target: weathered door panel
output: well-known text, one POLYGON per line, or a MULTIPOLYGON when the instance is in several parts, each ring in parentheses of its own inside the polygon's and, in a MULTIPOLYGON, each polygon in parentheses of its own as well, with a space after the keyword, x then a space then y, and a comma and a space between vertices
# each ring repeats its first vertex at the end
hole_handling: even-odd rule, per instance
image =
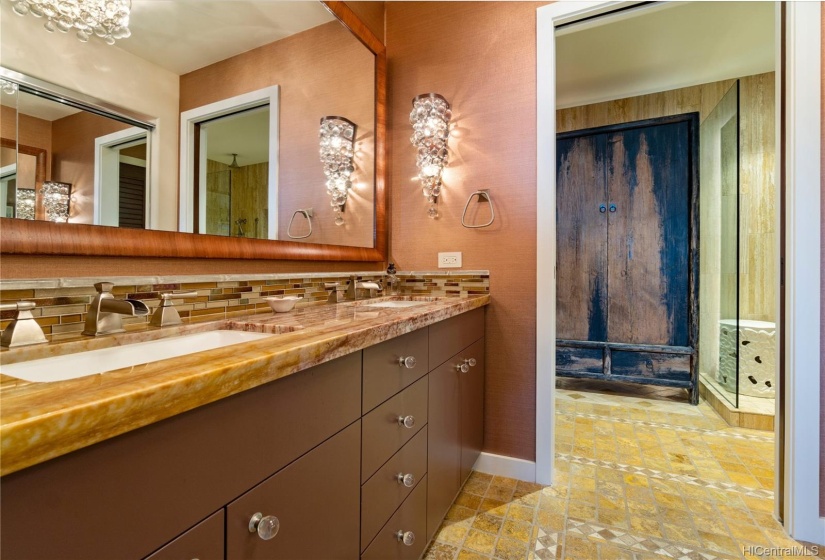
POLYGON ((688 122, 678 122, 631 129, 612 133, 609 138, 608 162, 606 168, 609 202, 607 239, 608 249, 608 340, 612 342, 674 346, 689 346, 689 275, 690 161, 688 122))
POLYGON ((605 205, 607 198, 604 167, 606 135, 592 135, 558 140, 557 148, 557 337, 562 339, 602 341, 607 337, 607 246, 607 217, 605 205))

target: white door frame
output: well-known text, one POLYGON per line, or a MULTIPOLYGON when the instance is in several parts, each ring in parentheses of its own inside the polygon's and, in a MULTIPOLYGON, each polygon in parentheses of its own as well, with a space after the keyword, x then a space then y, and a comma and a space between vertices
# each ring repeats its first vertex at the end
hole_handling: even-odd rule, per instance
MULTIPOLYGON (((793 538, 825 544, 825 521, 819 514, 819 489, 820 405, 820 170, 821 6, 819 2, 787 2, 786 7, 786 129, 785 146, 786 168, 786 299, 785 336, 786 346, 785 483, 785 527, 793 538)), ((537 291, 536 372, 536 481, 547 484, 553 481, 555 389, 555 273, 556 247, 555 204, 555 27, 636 3, 615 1, 567 1, 563 0, 537 9, 537 280, 543 289, 537 291)))
POLYGON ((151 204, 150 164, 151 144, 151 131, 137 127, 132 127, 109 134, 95 138, 94 175, 93 194, 93 224, 98 225, 119 226, 119 189, 117 184, 114 189, 106 189, 105 179, 115 176, 119 178, 119 170, 120 156, 118 151, 111 149, 130 142, 145 139, 147 146, 146 174, 145 205, 146 212, 145 217, 146 229, 153 229, 150 212, 151 204))
POLYGON ((266 104, 270 106, 269 115, 268 213, 268 239, 277 239, 278 225, 279 133, 279 86, 275 85, 186 111, 181 113, 180 136, 179 232, 194 232, 194 171, 193 167, 195 138, 195 125, 201 122, 266 104))

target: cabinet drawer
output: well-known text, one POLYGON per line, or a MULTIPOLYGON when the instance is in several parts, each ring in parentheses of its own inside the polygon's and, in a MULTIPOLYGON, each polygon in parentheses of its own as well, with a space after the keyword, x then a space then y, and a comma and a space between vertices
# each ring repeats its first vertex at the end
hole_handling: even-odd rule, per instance
POLYGON ((362 448, 362 483, 366 481, 388 459, 417 433, 427 422, 427 378, 426 376, 363 417, 362 448), (400 423, 399 418, 412 416, 415 424, 409 428, 400 423))
POLYGON ((676 354, 652 352, 618 351, 614 349, 611 353, 611 374, 617 377, 639 380, 658 380, 668 382, 672 385, 683 386, 688 386, 690 382, 691 372, 690 364, 691 356, 687 354, 676 354))
POLYGON ((222 509, 217 512, 159 550, 147 557, 146 560, 175 560, 195 558, 199 560, 224 560, 224 510, 222 509))
POLYGON ((426 473, 427 463, 427 427, 423 427, 417 434, 365 483, 361 490, 362 504, 361 529, 361 545, 363 551, 392 514, 421 480, 426 473), (411 474, 413 478, 412 486, 405 486, 398 478, 399 474, 411 474))
POLYGON ((428 330, 424 328, 368 348, 363 351, 363 396, 362 405, 365 414, 427 373, 428 369, 428 330), (415 365, 411 368, 399 363, 399 358, 415 357, 415 365))
POLYGON ((429 372, 471 344, 484 336, 484 308, 482 307, 429 326, 429 372))
POLYGON ((226 560, 283 559, 349 559, 357 556, 359 551, 358 525, 359 513, 359 448, 360 424, 356 422, 318 447, 280 471, 227 506, 226 560), (277 517, 280 526, 277 534, 269 540, 262 539, 257 533, 249 530, 250 519, 257 513, 277 517))
MULTIPOLYGON (((329 362, 26 469, 0 478, 3 527, 0 536, 4 559, 143 558, 222 507, 360 417, 361 373, 360 351, 329 362), (43 511, 62 522, 42 525, 43 511)), ((355 547, 358 539, 356 510, 355 547)))
POLYGON ((416 560, 421 557, 427 544, 426 533, 426 515, 427 481, 426 475, 418 484, 402 505, 384 526, 369 546, 361 556, 361 560, 416 560), (397 538, 399 533, 413 532, 414 542, 410 545, 406 545, 397 538))

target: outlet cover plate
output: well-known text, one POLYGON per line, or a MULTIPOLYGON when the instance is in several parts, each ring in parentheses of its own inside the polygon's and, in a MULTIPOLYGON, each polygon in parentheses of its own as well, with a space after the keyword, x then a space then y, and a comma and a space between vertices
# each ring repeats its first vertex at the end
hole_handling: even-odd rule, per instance
POLYGON ((438 268, 462 268, 462 252, 438 252, 438 268))

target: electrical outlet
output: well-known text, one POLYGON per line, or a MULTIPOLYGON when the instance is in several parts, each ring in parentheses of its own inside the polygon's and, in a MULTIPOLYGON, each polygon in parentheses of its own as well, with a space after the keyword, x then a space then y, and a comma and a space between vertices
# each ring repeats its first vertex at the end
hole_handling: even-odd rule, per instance
POLYGON ((438 252, 438 268, 462 268, 462 252, 438 252))

